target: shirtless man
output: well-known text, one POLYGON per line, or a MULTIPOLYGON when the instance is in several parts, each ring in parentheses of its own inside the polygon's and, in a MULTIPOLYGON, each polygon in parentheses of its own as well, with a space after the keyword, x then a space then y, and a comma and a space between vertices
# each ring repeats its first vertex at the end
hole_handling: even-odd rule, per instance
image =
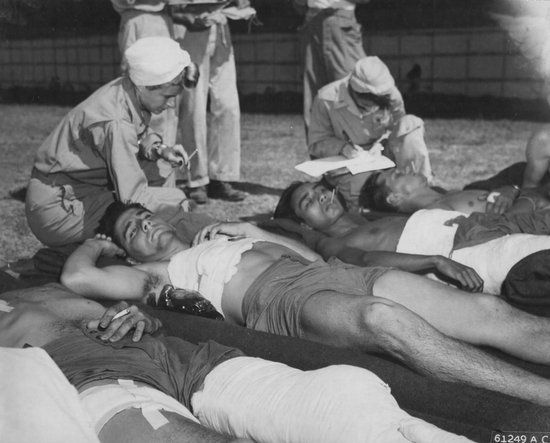
MULTIPOLYGON (((369 370, 345 365, 335 365, 313 371, 302 371, 282 364, 245 356, 240 351, 210 342, 196 346, 175 337, 149 336, 161 326, 160 321, 123 302, 106 310, 97 302, 85 299, 56 284, 11 291, 0 295, 0 347, 42 346, 80 393, 81 404, 93 420, 100 441, 163 442, 216 442, 326 441, 373 442, 382 440, 403 443, 410 441, 403 436, 431 432, 437 440, 455 443, 466 443, 471 441, 449 433, 409 415, 398 407, 387 386, 369 370), (252 439, 226 437, 234 431, 252 439), (216 432, 201 425, 191 414, 190 408, 205 426, 216 428, 216 432), (155 418, 152 413, 154 406, 160 407, 155 418), (114 318, 118 312, 129 312, 122 317, 114 318), (130 405, 128 400, 133 395, 136 403, 130 405), (122 403, 115 403, 122 395, 122 403), (289 394, 280 396, 281 390, 289 394)), ((9 426, 2 426, 10 439, 9 426)))
MULTIPOLYGON (((136 306, 129 306, 125 303, 116 304, 107 310, 97 302, 85 299, 56 284, 41 287, 12 291, 1 295, 1 299, 7 302, 9 309, 0 309, 0 347, 23 347, 27 345, 44 348, 60 366, 65 374, 81 393, 91 387, 108 383, 110 378, 119 379, 119 373, 109 375, 103 365, 86 367, 83 374, 75 370, 67 371, 62 362, 63 358, 71 356, 55 351, 58 345, 62 347, 64 340, 73 337, 86 341, 84 330, 89 334, 95 333, 96 337, 106 344, 101 346, 108 347, 107 343, 124 343, 123 338, 131 331, 131 338, 125 338, 126 342, 136 343, 140 341, 144 333, 151 334, 160 328, 161 322, 140 311, 136 306), (115 314, 127 308, 129 314, 114 320, 115 314)), ((149 442, 180 441, 170 439, 186 437, 194 441, 215 442, 225 442, 231 440, 205 428, 196 422, 176 412, 165 410, 161 413, 169 419, 169 423, 155 431, 145 420, 138 406, 131 406, 110 418, 98 434, 100 441, 118 441, 117 436, 124 434, 129 440, 137 442, 149 442)), ((142 376, 134 379, 143 381, 142 376)))
POLYGON ((288 247, 272 241, 279 238, 247 223, 222 223, 206 227, 196 237, 197 246, 191 247, 179 239, 171 226, 142 207, 120 208, 117 214, 107 217, 114 221, 112 237, 131 257, 143 263, 131 267, 125 266, 98 268, 94 265, 99 256, 120 253, 119 247, 107 240, 88 240, 66 261, 61 282, 85 296, 154 302, 164 284, 200 291, 230 322, 277 334, 296 336, 333 345, 368 352, 385 352, 422 373, 506 393, 541 404, 550 404, 550 381, 527 372, 493 357, 469 344, 491 346, 526 360, 546 364, 550 363, 550 321, 521 312, 495 297, 484 294, 475 296, 412 274, 386 268, 360 268, 339 263, 309 262, 288 247))
MULTIPOLYGON (((399 262, 394 252, 423 256, 426 261, 437 264, 442 258, 448 258, 474 269, 483 281, 483 290, 488 293, 499 294, 503 282, 512 266, 528 255, 543 249, 550 249, 550 211, 539 211, 527 214, 472 214, 469 218, 459 212, 432 209, 419 211, 411 216, 389 216, 370 222, 360 215, 347 212, 337 197, 331 198, 332 194, 321 182, 296 183, 285 189, 275 212, 275 217, 294 221, 277 222, 285 228, 303 236, 309 246, 326 258, 335 256, 346 262, 361 266, 396 266, 399 262), (307 229, 297 223, 304 223, 307 229)), ((454 277, 464 286, 463 279, 454 277)), ((441 272, 440 266, 435 265, 436 271, 441 272)))
POLYGON ((477 212, 510 213, 519 213, 550 208, 550 203, 543 189, 533 189, 522 191, 517 187, 512 187, 510 197, 498 191, 491 192, 483 190, 472 189, 459 191, 452 191, 443 194, 430 187, 424 176, 399 171, 395 167, 370 176, 362 190, 360 200, 360 205, 377 210, 410 214, 421 209, 443 209, 457 211, 467 214, 477 212), (507 201, 509 197, 511 201, 509 205, 507 201))

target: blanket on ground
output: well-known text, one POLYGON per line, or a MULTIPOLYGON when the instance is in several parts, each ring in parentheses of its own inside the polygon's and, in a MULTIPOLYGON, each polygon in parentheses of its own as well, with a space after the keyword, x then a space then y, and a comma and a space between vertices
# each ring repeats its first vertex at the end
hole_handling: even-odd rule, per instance
MULTIPOLYGON (((464 435, 473 440, 482 443, 490 441, 492 430, 514 430, 547 431, 550 420, 550 407, 542 407, 498 393, 453 383, 444 382, 421 376, 390 359, 382 356, 363 354, 291 337, 276 336, 231 325, 223 322, 155 309, 144 305, 142 308, 161 319, 169 335, 179 336, 192 343, 204 342, 210 339, 226 345, 238 348, 250 356, 281 362, 296 368, 306 370, 321 368, 334 364, 346 364, 365 368, 373 372, 391 387, 391 391, 400 406, 412 415, 423 419, 451 432, 464 435)), ((550 379, 550 367, 531 364, 498 354, 498 356, 550 379)), ((0 293, 21 286, 19 281, 0 271, 0 293)))

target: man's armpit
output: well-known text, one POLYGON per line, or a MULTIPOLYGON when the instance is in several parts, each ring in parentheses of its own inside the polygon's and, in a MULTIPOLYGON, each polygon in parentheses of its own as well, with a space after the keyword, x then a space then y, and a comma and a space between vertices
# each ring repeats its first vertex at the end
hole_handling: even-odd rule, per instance
POLYGON ((161 279, 158 275, 152 274, 148 274, 148 275, 144 282, 142 294, 142 301, 143 299, 147 305, 155 306, 161 290, 161 279))

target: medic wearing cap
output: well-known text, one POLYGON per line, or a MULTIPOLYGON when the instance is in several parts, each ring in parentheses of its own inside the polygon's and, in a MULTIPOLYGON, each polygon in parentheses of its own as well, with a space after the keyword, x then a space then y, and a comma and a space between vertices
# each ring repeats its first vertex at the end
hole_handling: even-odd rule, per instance
POLYGON ((159 177, 156 162, 166 162, 173 167, 185 164, 187 159, 182 145, 167 146, 148 128, 152 114, 159 114, 169 107, 175 105, 175 98, 185 87, 194 87, 198 74, 187 53, 172 39, 164 37, 147 37, 137 41, 125 53, 129 73, 103 86, 68 113, 38 149, 26 195, 26 212, 29 225, 36 237, 48 246, 58 247, 93 237, 96 227, 106 208, 115 200, 137 202, 155 212, 166 210, 176 211, 187 210, 188 202, 184 193, 175 187, 175 179, 159 177))
MULTIPOLYGON (((311 157, 318 158, 340 155, 350 158, 357 156, 360 149, 368 150, 380 145, 384 147, 383 153, 394 161, 398 168, 413 171, 432 179, 432 172, 427 148, 424 139, 424 122, 418 117, 406 114, 403 99, 388 68, 378 57, 370 56, 359 60, 350 75, 323 87, 318 93, 312 105, 310 129, 308 135, 308 149, 311 157)), ((352 210, 356 206, 361 189, 369 173, 353 175, 339 171, 327 177, 330 183, 336 186, 352 210)))

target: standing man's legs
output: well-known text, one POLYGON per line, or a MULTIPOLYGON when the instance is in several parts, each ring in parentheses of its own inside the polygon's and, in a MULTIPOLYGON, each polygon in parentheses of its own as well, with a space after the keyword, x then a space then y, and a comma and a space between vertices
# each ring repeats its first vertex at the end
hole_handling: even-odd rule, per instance
POLYGON ((207 104, 210 79, 210 57, 209 52, 212 44, 211 39, 212 28, 201 31, 186 31, 180 45, 189 52, 192 61, 198 65, 200 73, 198 83, 194 89, 185 89, 182 93, 179 117, 178 134, 179 140, 189 155, 196 149, 197 153, 191 160, 190 174, 187 178, 190 190, 188 194, 199 203, 207 203, 205 186, 209 183, 207 164, 208 160, 207 141, 207 104), (202 199, 198 197, 202 190, 202 199))
MULTIPOLYGON (((222 25, 215 25, 211 28, 203 31, 187 31, 180 42, 181 46, 189 52, 192 60, 199 65, 200 77, 196 88, 192 90, 184 90, 181 101, 178 134, 182 144, 190 155, 197 148, 197 153, 191 161, 190 174, 188 178, 189 196, 201 205, 207 202, 207 192, 206 187, 210 182, 210 177, 222 181, 221 191, 225 191, 212 196, 233 200, 242 200, 246 195, 233 189, 222 180, 239 179, 240 159, 240 115, 236 85, 235 63, 229 34, 222 25), (211 100, 211 109, 213 116, 210 127, 207 131, 207 108, 209 93, 211 100)), ((218 182, 214 187, 221 189, 218 182)))
POLYGON ((217 43, 210 58, 210 107, 211 119, 208 134, 208 171, 210 179, 209 190, 209 196, 238 201, 246 198, 244 193, 223 186, 224 182, 240 180, 241 137, 240 130, 240 107, 237 89, 236 70, 233 48, 230 35, 229 26, 225 25, 218 25, 217 43))
POLYGON ((361 25, 357 22, 354 11, 336 10, 309 10, 302 33, 302 47, 304 63, 303 85, 304 103, 304 120, 307 134, 310 118, 310 111, 313 99, 321 87, 333 81, 343 78, 351 72, 357 60, 366 56, 363 46, 362 39, 361 25))

